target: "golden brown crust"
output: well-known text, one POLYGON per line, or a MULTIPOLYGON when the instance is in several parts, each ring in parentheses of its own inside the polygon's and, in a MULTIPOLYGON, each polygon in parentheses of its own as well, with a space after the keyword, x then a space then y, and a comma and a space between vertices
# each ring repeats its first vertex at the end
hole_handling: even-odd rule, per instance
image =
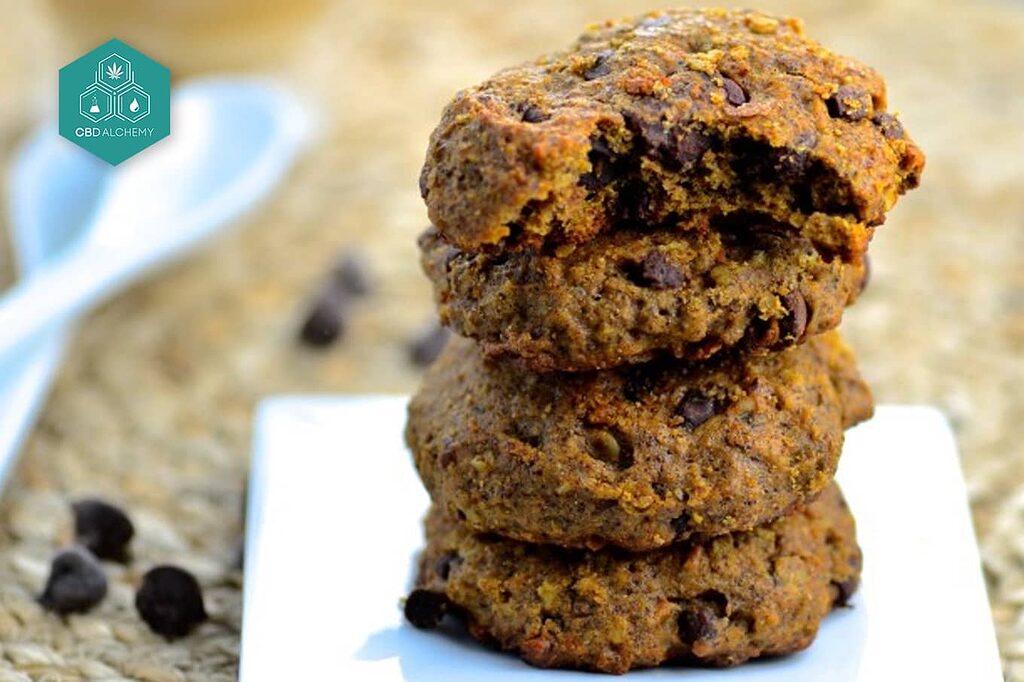
POLYGON ((532 370, 586 371, 649 360, 661 354, 698 361, 735 345, 752 351, 777 350, 838 326, 845 308, 858 297, 865 275, 863 260, 850 263, 821 256, 808 238, 791 229, 768 224, 754 229, 745 223, 697 229, 687 226, 674 230, 641 231, 621 230, 599 235, 579 247, 554 255, 531 251, 493 254, 461 251, 451 246, 432 228, 420 238, 423 268, 433 283, 441 320, 461 335, 477 339, 488 356, 520 356, 532 370))
POLYGON ((486 362, 472 342, 455 337, 427 374, 420 392, 411 400, 406 435, 421 477, 435 502, 475 532, 492 532, 523 541, 593 548, 611 544, 637 551, 653 549, 693 535, 750 529, 813 497, 831 481, 840 452, 844 428, 870 416, 872 405, 869 391, 857 375, 852 355, 835 333, 826 333, 788 350, 761 356, 725 355, 702 364, 661 362, 589 373, 530 374, 511 362, 486 362))
POLYGON ((821 621, 836 604, 843 604, 857 587, 861 561, 853 520, 834 483, 814 502, 753 531, 682 544, 640 556, 616 551, 584 552, 519 543, 490 536, 476 536, 435 508, 426 519, 427 547, 421 557, 417 588, 435 594, 468 620, 470 632, 482 640, 519 653, 527 662, 544 667, 580 668, 615 673, 680 660, 706 665, 733 665, 758 656, 786 654, 809 646, 821 621))
POLYGON ((799 227, 821 247, 854 259, 864 252, 872 225, 880 224, 901 193, 917 185, 925 159, 887 108, 884 81, 873 70, 851 59, 834 54, 804 36, 800 22, 749 11, 677 9, 591 27, 570 48, 499 73, 481 85, 460 92, 446 109, 430 141, 420 185, 432 221, 451 242, 466 251, 496 246, 535 248, 547 243, 580 243, 628 218, 655 225, 685 213, 755 211, 799 227))

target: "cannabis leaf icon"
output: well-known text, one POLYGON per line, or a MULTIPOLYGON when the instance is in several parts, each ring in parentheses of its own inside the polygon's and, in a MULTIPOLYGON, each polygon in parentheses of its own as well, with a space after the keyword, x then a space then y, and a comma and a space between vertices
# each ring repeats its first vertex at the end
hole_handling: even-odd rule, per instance
POLYGON ((123 71, 120 65, 115 63, 107 67, 106 72, 107 77, 112 80, 118 80, 121 78, 123 71))

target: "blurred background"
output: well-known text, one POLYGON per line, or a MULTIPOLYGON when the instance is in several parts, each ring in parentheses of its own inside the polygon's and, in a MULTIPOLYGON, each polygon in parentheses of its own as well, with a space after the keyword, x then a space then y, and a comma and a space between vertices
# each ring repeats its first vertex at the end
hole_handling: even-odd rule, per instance
MULTIPOLYGON (((82 324, 45 409, 0 500, 0 679, 235 679, 240 617, 240 572, 231 567, 242 527, 238 512, 247 462, 252 407, 265 394, 285 392, 409 392, 419 380, 423 337, 434 320, 427 280, 419 272, 414 238, 427 223, 416 181, 428 135, 450 95, 499 69, 572 41, 587 22, 654 9, 653 0, 488 3, 463 0, 346 2, 245 0, 100 0, 0 1, 6 31, 0 43, 0 164, 5 172, 20 139, 56 112, 56 69, 111 37, 118 37, 171 68, 176 85, 195 75, 243 70, 273 74, 303 94, 319 118, 316 143, 277 193, 239 227, 182 262, 116 298, 82 324), (151 561, 173 559, 194 571, 204 583, 211 619, 197 635, 169 645, 148 634, 131 609, 132 567, 112 577, 112 597, 97 612, 62 623, 40 611, 34 600, 54 547, 67 537, 67 498, 94 493, 123 503, 139 526, 136 555, 151 561), (343 337, 326 348, 310 348, 296 339, 310 301, 343 253, 358 260, 370 275, 372 290, 348 309, 343 337)), ((864 297, 846 316, 844 329, 880 402, 928 403, 947 413, 958 435, 1008 680, 1024 680, 1024 123, 1024 3, 1001 0, 863 0, 848 2, 760 0, 759 8, 804 18, 810 35, 879 69, 888 80, 891 106, 929 157, 923 187, 902 200, 872 244, 873 279, 864 297)), ((0 238, 0 282, 10 285, 15 275, 7 242, 0 238)), ((929 480, 926 471, 907 483, 907 505, 929 480)), ((343 527, 325 527, 324 542, 344 541, 343 527)))

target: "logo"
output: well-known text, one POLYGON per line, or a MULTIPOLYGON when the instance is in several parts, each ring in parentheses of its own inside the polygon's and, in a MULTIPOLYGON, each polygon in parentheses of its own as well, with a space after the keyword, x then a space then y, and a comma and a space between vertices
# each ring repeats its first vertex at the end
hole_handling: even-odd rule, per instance
POLYGON ((170 134, 170 73, 168 69, 124 43, 114 39, 59 69, 59 129, 60 135, 111 164, 116 165, 170 134))

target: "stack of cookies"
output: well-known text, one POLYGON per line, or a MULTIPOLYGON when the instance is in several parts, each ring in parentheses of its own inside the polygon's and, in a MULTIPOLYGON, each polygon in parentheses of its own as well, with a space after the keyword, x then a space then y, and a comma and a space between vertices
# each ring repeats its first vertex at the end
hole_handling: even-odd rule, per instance
POLYGON ((861 562, 852 518, 833 480, 846 428, 871 416, 872 401, 851 353, 833 329, 867 282, 867 242, 901 193, 917 185, 924 158, 886 108, 884 84, 875 72, 804 37, 799 22, 751 12, 677 10, 591 27, 572 47, 509 70, 455 96, 432 137, 420 184, 434 225, 419 242, 443 321, 458 333, 430 370, 410 407, 406 439, 434 505, 426 520, 427 544, 405 613, 415 625, 429 628, 449 612, 464 618, 473 635, 537 664, 615 672, 678 660, 720 666, 808 647, 822 618, 856 589, 861 562))

